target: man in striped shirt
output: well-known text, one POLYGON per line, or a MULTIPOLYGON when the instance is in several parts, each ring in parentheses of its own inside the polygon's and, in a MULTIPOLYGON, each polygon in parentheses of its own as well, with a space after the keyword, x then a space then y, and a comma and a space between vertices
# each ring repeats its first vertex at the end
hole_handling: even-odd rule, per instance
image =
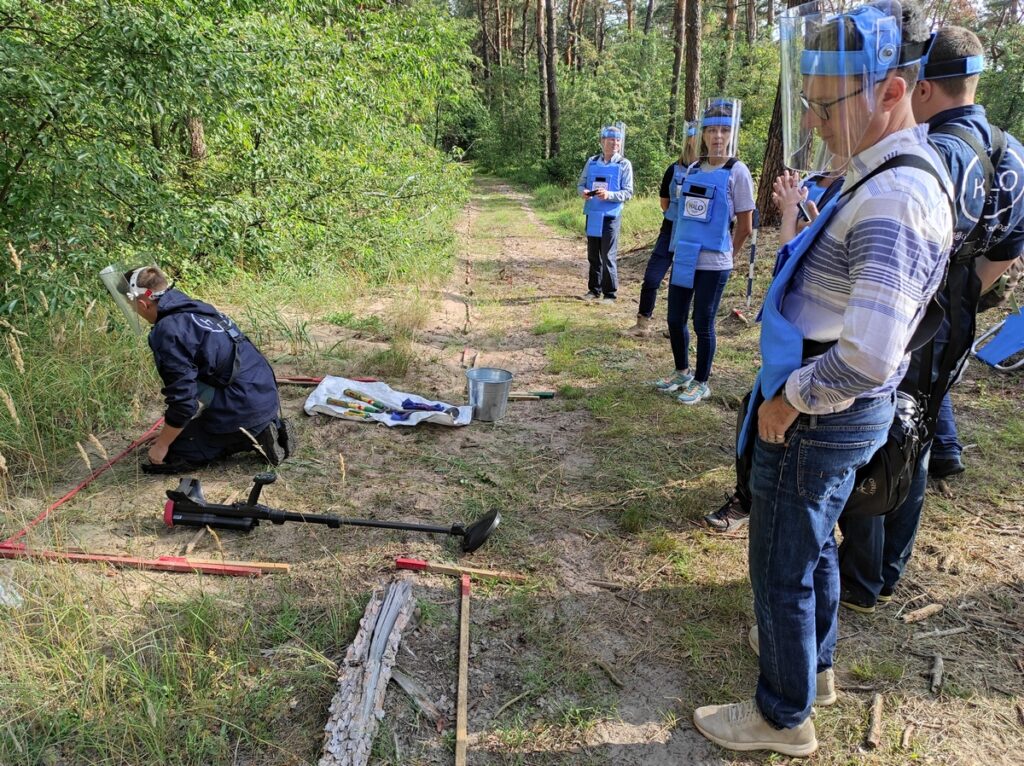
POLYGON ((757 626, 748 637, 761 662, 755 698, 739 704, 707 706, 694 711, 695 727, 711 740, 732 750, 767 749, 793 756, 807 756, 818 748, 810 708, 836 702, 833 670, 839 591, 839 575, 834 527, 852 490, 855 473, 885 440, 894 414, 896 389, 908 364, 907 345, 943 275, 952 236, 949 179, 938 156, 927 143, 927 128, 916 126, 910 99, 928 29, 919 8, 882 1, 826 20, 813 36, 797 35, 807 46, 800 61, 805 124, 815 129, 835 156, 851 156, 842 195, 823 209, 820 219, 781 251, 778 273, 766 300, 761 341, 763 363, 756 390, 765 399, 758 409, 750 487, 753 499, 750 519, 749 564, 757 626), (848 77, 848 61, 863 61, 871 67, 863 77, 848 77))

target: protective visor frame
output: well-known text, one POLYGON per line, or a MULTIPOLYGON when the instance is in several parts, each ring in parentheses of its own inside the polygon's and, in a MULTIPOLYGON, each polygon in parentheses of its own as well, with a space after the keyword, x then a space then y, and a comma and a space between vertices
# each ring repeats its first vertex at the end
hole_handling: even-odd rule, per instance
POLYGON ((985 55, 976 55, 932 63, 928 60, 937 34, 933 32, 920 59, 918 82, 976 75, 985 71, 985 55))

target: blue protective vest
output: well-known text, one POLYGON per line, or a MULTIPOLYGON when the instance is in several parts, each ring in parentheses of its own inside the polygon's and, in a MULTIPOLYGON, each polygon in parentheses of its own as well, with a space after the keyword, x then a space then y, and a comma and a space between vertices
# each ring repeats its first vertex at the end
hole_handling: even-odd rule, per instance
POLYGON ((673 261, 671 285, 692 288, 700 251, 729 252, 732 246, 729 227, 732 216, 728 196, 728 183, 735 160, 730 158, 722 167, 707 171, 700 168, 699 162, 688 167, 681 183, 674 187, 677 204, 677 215, 673 236, 673 261))
POLYGON ((807 197, 807 201, 814 202, 817 207, 823 194, 828 190, 829 186, 820 186, 817 182, 822 176, 814 175, 804 180, 801 184, 801 188, 806 189, 808 193, 807 197))
POLYGON ((804 255, 808 252, 820 233, 827 225, 838 208, 837 197, 833 197, 819 213, 818 217, 801 232, 780 249, 776 262, 775 275, 766 295, 760 317, 762 324, 760 343, 762 365, 755 381, 750 401, 737 441, 737 454, 743 454, 752 435, 750 428, 753 416, 761 402, 771 399, 782 389, 792 372, 803 365, 804 347, 804 335, 782 313, 782 304, 791 280, 796 272, 804 255))
POLYGON ((678 198, 676 192, 677 187, 681 185, 685 176, 688 168, 677 163, 673 167, 673 178, 671 183, 668 207, 664 212, 664 219, 675 222, 677 217, 678 205, 678 198))
MULTIPOLYGON (((599 199, 596 197, 588 197, 584 204, 584 213, 586 217, 586 236, 598 237, 602 236, 604 218, 609 217, 613 218, 619 216, 623 207, 623 202, 599 199)), ((595 184, 603 183, 608 191, 615 192, 622 190, 620 177, 621 167, 618 162, 604 163, 602 155, 596 155, 588 161, 586 185, 587 189, 593 190, 595 184)))

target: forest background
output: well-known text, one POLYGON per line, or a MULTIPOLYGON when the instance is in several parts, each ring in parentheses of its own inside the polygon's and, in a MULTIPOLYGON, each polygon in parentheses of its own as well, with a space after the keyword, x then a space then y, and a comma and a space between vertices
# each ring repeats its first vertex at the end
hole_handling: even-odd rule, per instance
MULTIPOLYGON (((338 300, 369 285, 423 283, 446 273, 453 249, 452 220, 465 201, 473 167, 534 187, 538 203, 558 212, 566 229, 581 218, 572 186, 604 123, 623 120, 640 198, 633 226, 641 233, 658 225, 655 193, 663 170, 676 156, 685 121, 696 119, 702 98, 721 95, 744 99, 740 155, 760 181, 759 208, 770 223, 768 183, 778 169, 777 55, 772 26, 782 4, 760 0, 461 0, 412 2, 304 0, 286 2, 157 0, 135 2, 0 0, 0 237, 8 255, 0 260, 0 315, 2 319, 0 469, 16 487, 45 476, 55 454, 68 454, 76 438, 138 417, 139 402, 155 393, 156 383, 146 359, 102 297, 96 275, 105 264, 159 262, 189 289, 231 295, 233 303, 286 305, 296 300, 338 300)), ((981 34, 988 56, 979 97, 995 123, 1024 136, 1024 10, 1017 0, 976 3, 934 0, 928 10, 937 23, 963 23, 981 34)))

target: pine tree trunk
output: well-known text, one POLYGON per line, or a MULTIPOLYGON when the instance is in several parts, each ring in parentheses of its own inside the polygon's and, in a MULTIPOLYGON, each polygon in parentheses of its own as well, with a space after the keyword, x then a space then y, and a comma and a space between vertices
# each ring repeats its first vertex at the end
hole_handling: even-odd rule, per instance
POLYGON ((675 0, 673 19, 674 58, 669 100, 669 116, 666 140, 666 146, 670 151, 674 151, 676 141, 679 86, 682 71, 685 34, 684 29, 684 16, 686 5, 686 0, 675 0))
POLYGON ((559 112, 557 85, 557 47, 556 20, 554 0, 544 0, 546 9, 547 33, 547 78, 550 133, 550 153, 552 157, 558 156, 560 149, 559 112))
POLYGON ((654 10, 654 0, 647 0, 647 7, 643 33, 646 37, 650 32, 654 10))
POLYGON ((696 121, 699 110, 700 92, 701 44, 701 21, 702 17, 701 0, 687 0, 686 11, 686 47, 687 53, 685 78, 684 109, 685 120, 696 121))
POLYGON ((485 80, 489 80, 491 75, 489 51, 490 43, 487 28, 485 0, 478 0, 477 6, 481 32, 481 57, 483 68, 483 75, 485 80))
POLYGON ((538 65, 538 74, 540 117, 540 121, 542 137, 542 156, 545 160, 550 157, 550 116, 548 103, 547 78, 547 54, 545 40, 544 5, 544 0, 537 0, 535 23, 536 29, 536 42, 538 65))
POLYGON ((727 80, 735 45, 735 36, 737 21, 738 0, 727 0, 726 5, 725 25, 726 37, 726 51, 724 59, 718 71, 717 84, 718 95, 725 95, 727 80))
POLYGON ((502 17, 500 0, 494 0, 495 12, 496 47, 497 65, 500 70, 503 66, 504 32, 504 26, 502 17))
MULTIPOLYGON (((772 185, 784 168, 782 160, 783 153, 781 113, 781 81, 776 93, 772 116, 768 132, 758 189, 756 205, 760 213, 761 226, 777 226, 780 221, 780 212, 772 201, 772 185)), ((804 0, 786 0, 786 8, 792 8, 801 4, 804 0)))
POLYGON ((206 158, 207 154, 204 126, 201 117, 193 114, 190 114, 185 117, 185 126, 189 144, 189 157, 193 160, 202 160, 206 158))
POLYGON ((756 39, 756 12, 754 0, 746 0, 746 29, 747 41, 749 45, 753 45, 756 39))
MULTIPOLYGON (((624 0, 625 7, 627 18, 627 32, 632 32, 634 27, 635 0, 624 0)), ((602 11, 602 17, 603 15, 603 9, 602 11)))
POLYGON ((531 5, 531 0, 524 0, 523 5, 521 22, 522 30, 520 53, 520 65, 521 73, 525 79, 528 69, 527 63, 528 51, 528 26, 529 12, 531 5))

